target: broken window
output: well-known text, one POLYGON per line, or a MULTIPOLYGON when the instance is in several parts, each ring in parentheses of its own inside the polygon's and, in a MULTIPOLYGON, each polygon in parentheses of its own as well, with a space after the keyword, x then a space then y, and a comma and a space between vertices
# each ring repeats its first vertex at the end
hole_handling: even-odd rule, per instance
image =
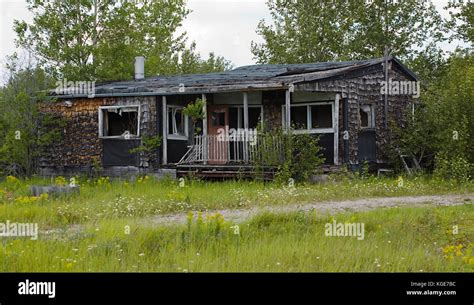
POLYGON ((372 105, 363 105, 359 107, 360 119, 360 124, 361 128, 375 128, 375 121, 374 110, 372 105))
POLYGON ((183 138, 187 138, 187 116, 183 112, 183 107, 175 106, 168 106, 168 137, 171 138, 176 137, 183 138))
POLYGON ((122 137, 126 139, 139 137, 139 106, 110 106, 108 107, 100 107, 99 112, 99 137, 122 137))

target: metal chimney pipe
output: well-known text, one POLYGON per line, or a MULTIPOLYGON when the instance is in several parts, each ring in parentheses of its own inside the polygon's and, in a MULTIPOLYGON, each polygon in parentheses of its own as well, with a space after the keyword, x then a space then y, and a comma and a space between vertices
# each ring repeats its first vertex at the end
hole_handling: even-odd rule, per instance
POLYGON ((145 58, 142 56, 139 56, 135 57, 135 62, 134 66, 135 70, 135 78, 136 80, 141 79, 143 79, 145 75, 144 74, 144 66, 145 58))

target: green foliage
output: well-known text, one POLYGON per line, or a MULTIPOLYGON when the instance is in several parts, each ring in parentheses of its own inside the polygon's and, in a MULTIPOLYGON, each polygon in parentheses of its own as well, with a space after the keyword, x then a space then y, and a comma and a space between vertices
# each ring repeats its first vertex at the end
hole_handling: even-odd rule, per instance
POLYGON ((360 174, 360 175, 362 178, 366 178, 369 177, 369 164, 367 160, 364 160, 362 163, 360 174))
POLYGON ((447 154, 443 152, 440 153, 435 156, 436 167, 434 173, 435 176, 444 179, 454 179, 458 181, 467 181, 470 179, 470 175, 472 171, 472 166, 464 157, 460 156, 456 156, 449 158, 447 154))
POLYGON ((441 30, 442 20, 433 3, 425 1, 412 0, 400 1, 391 1, 377 0, 368 2, 363 0, 338 1, 328 0, 314 1, 310 0, 290 1, 269 0, 267 2, 274 24, 268 25, 263 20, 258 24, 257 33, 265 40, 261 45, 252 41, 252 52, 259 63, 294 63, 372 58, 384 56, 385 46, 390 49, 392 54, 398 57, 403 58, 416 53, 419 49, 425 47, 426 41, 438 41, 442 40, 441 30))
POLYGON ((308 179, 311 174, 315 174, 320 168, 320 167, 324 162, 324 158, 321 154, 321 148, 318 143, 320 138, 309 134, 296 134, 292 136, 292 156, 290 165, 290 169, 294 178, 298 181, 304 181, 308 179))
POLYGON ((5 188, 9 191, 16 191, 21 188, 21 181, 17 178, 13 176, 7 176, 5 182, 5 188))
MULTIPOLYGON (((338 213, 334 215, 307 213, 271 213, 259 214, 237 225, 220 216, 208 221, 204 215, 194 221, 189 214, 187 226, 171 223, 166 225, 144 222, 140 219, 118 219, 89 222, 70 231, 52 230, 38 239, 20 238, 0 244, 0 254, 4 263, 0 265, 3 272, 175 272, 415 272, 472 272, 474 265, 472 237, 472 225, 473 205, 460 206, 379 209, 371 211, 338 213), (325 236, 325 224, 334 222, 341 223, 363 223, 365 227, 364 241, 350 236, 342 237, 325 236), (457 224, 466 229, 457 234, 452 233, 452 224, 457 224)), ((32 209, 38 210, 45 207, 39 205, 30 205, 32 209)), ((72 220, 75 215, 71 212, 63 214, 72 220)))
POLYGON ((54 182, 56 185, 63 186, 67 185, 68 183, 66 179, 67 178, 65 178, 61 176, 57 176, 56 178, 55 176, 54 182))
POLYGON ((58 77, 73 80, 102 80, 132 79, 134 74, 133 62, 135 56, 146 56, 146 75, 172 74, 221 71, 230 67, 230 63, 223 58, 210 54, 206 61, 195 50, 195 44, 191 43, 190 47, 186 47, 186 33, 177 34, 178 29, 189 12, 186 8, 184 0, 160 1, 132 1, 110 0, 105 1, 85 0, 81 1, 71 0, 58 1, 28 0, 27 5, 34 18, 32 23, 16 20, 14 28, 17 34, 17 44, 31 52, 58 77))
POLYGON ((0 107, 4 110, 0 114, 0 155, 0 175, 30 175, 36 171, 39 156, 48 151, 61 136, 61 131, 64 126, 64 121, 56 115, 45 113, 40 113, 39 108, 41 104, 46 105, 53 101, 46 101, 45 96, 41 91, 51 86, 52 82, 43 69, 27 67, 20 67, 20 60, 13 56, 9 61, 10 75, 8 82, 0 91, 0 107))
POLYGON ((156 136, 143 136, 142 138, 141 145, 138 147, 131 150, 130 149, 130 153, 134 153, 145 152, 150 153, 155 151, 161 146, 162 142, 162 137, 158 135, 156 136))
POLYGON ((455 39, 460 39, 472 45, 474 41, 474 4, 470 1, 449 1, 447 7, 448 11, 450 15, 450 19, 446 21, 446 28, 454 29, 455 33, 450 39, 451 42, 455 39))
POLYGON ((456 170, 451 170, 446 162, 453 162, 452 167, 462 168, 461 172, 470 168, 474 162, 474 106, 472 102, 474 98, 474 56, 468 51, 458 51, 442 64, 440 70, 432 72, 435 76, 422 93, 421 102, 416 107, 415 116, 411 117, 411 109, 407 109, 406 122, 398 126, 391 124, 392 134, 392 141, 391 158, 394 163, 399 165, 399 152, 403 154, 414 155, 425 168, 432 169, 438 167, 437 171, 441 176, 457 178, 465 177, 465 174, 461 174, 456 170), (471 166, 463 166, 465 160, 471 166))
POLYGON ((188 116, 195 122, 199 121, 197 120, 202 120, 204 116, 203 108, 204 108, 206 104, 204 100, 197 98, 195 102, 189 103, 183 110, 183 114, 187 115, 188 116))
POLYGON ((293 133, 289 134, 280 129, 276 129, 269 132, 262 129, 258 133, 256 146, 253 152, 253 162, 257 169, 257 174, 261 174, 260 171, 264 168, 269 166, 272 167, 277 166, 278 170, 275 178, 278 183, 288 183, 288 179, 292 178, 298 181, 304 181, 308 179, 310 175, 316 173, 325 160, 321 155, 321 149, 318 143, 319 138, 313 135, 307 134, 297 134, 293 133))
POLYGON ((190 118, 191 118, 192 128, 195 134, 199 134, 202 130, 199 126, 199 122, 204 118, 204 114, 203 110, 206 105, 206 101, 199 98, 197 98, 194 102, 190 103, 184 107, 183 112, 186 115, 190 118))

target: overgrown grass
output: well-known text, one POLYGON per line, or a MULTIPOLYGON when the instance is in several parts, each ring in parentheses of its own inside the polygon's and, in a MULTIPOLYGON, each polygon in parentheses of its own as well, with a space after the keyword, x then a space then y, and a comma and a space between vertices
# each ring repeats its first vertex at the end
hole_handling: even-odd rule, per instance
POLYGON ((29 202, 28 186, 34 184, 51 185, 51 181, 39 179, 22 180, 17 183, 0 182, 0 219, 22 222, 38 222, 42 229, 65 226, 75 224, 93 223, 106 219, 128 219, 158 214, 192 211, 210 211, 218 209, 249 208, 258 206, 300 204, 317 201, 412 195, 446 194, 453 193, 461 194, 474 192, 474 182, 459 183, 455 182, 417 177, 403 180, 403 186, 395 179, 386 178, 350 179, 342 179, 337 182, 312 185, 298 185, 294 188, 275 184, 251 181, 206 182, 193 180, 186 181, 182 188, 177 181, 168 179, 157 181, 151 177, 147 178, 142 177, 135 181, 109 181, 103 178, 94 181, 77 179, 81 187, 80 194, 67 197, 41 199, 29 202))
POLYGON ((253 271, 290 272, 294 271, 405 272, 446 272, 451 271, 474 272, 474 258, 472 254, 474 231, 474 205, 469 205, 446 207, 380 209, 367 212, 338 214, 331 216, 313 212, 284 214, 263 214, 237 226, 226 221, 220 215, 189 215, 187 225, 167 227, 149 227, 136 220, 105 220, 87 226, 86 230, 69 234, 44 235, 35 241, 24 238, 2 238, 0 246, 0 271, 160 271, 183 272, 206 271, 253 271), (334 220, 341 222, 357 222, 365 224, 365 239, 359 240, 354 237, 325 237, 325 224, 334 220), (453 225, 458 225, 459 233, 453 234, 453 225))

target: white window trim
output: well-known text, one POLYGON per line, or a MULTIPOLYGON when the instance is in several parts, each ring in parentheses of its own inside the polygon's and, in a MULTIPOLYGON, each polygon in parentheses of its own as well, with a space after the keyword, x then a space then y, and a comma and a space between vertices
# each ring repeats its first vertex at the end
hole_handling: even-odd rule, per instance
POLYGON ((375 108, 373 104, 360 104, 359 107, 359 124, 361 129, 368 130, 375 129, 375 108), (360 115, 360 111, 362 106, 369 106, 371 111, 370 120, 371 126, 366 127, 361 124, 362 123, 360 115))
MULTIPOLYGON (((330 101, 325 102, 319 102, 299 103, 295 103, 290 105, 291 108, 296 107, 300 107, 307 106, 307 126, 311 126, 312 118, 311 106, 324 105, 331 105, 331 112, 332 128, 312 128, 293 130, 293 134, 318 134, 333 133, 335 132, 334 109, 334 102, 330 101)), ((285 126, 285 117, 286 116, 282 115, 282 126, 285 126)), ((283 115, 285 112, 285 105, 281 105, 282 113, 283 115)))
POLYGON ((137 115, 138 119, 137 126, 137 134, 135 135, 130 135, 129 141, 130 140, 138 139, 140 138, 140 134, 141 110, 141 106, 139 105, 118 105, 114 106, 99 106, 98 115, 98 119, 99 123, 98 126, 98 130, 99 138, 106 139, 123 139, 127 140, 124 136, 120 135, 121 136, 104 136, 103 133, 103 125, 104 121, 103 112, 105 110, 113 109, 126 108, 136 108, 137 110, 137 115))
POLYGON ((167 117, 167 122, 166 126, 167 134, 167 139, 174 140, 188 140, 189 138, 189 130, 188 122, 189 120, 187 115, 184 115, 184 123, 185 135, 182 135, 170 133, 168 120, 169 118, 169 110, 175 108, 173 109, 178 109, 183 110, 184 108, 183 106, 171 105, 167 105, 167 109, 166 113, 167 117))

